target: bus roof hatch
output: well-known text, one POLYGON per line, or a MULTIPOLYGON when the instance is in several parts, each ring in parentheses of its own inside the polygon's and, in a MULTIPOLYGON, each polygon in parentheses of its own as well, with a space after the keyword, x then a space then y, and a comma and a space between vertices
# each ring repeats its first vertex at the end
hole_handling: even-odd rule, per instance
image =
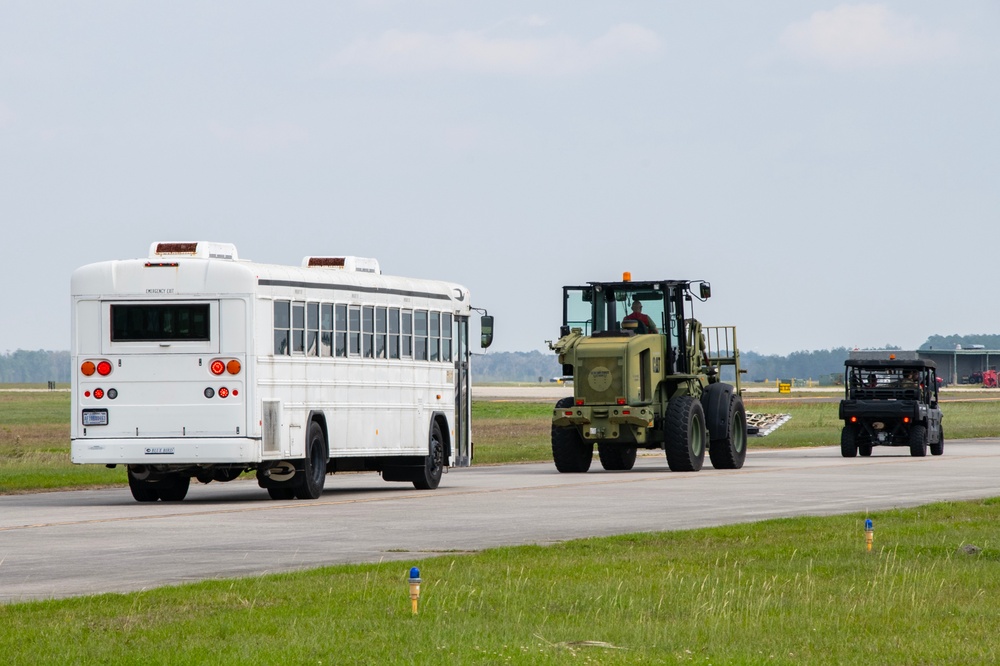
POLYGON ((234 244, 214 242, 197 241, 195 242, 155 242, 150 245, 149 258, 153 259, 166 256, 185 256, 210 259, 223 259, 238 260, 237 250, 234 244))
POLYGON ((329 257, 307 256, 302 261, 302 267, 308 267, 329 268, 349 271, 381 274, 380 266, 377 260, 373 258, 351 256, 329 257))

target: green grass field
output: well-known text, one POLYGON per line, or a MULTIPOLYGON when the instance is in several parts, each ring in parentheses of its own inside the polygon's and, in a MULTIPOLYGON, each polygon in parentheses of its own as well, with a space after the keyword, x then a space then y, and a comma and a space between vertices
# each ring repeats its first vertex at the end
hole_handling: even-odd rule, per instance
POLYGON ((862 515, 789 519, 680 532, 644 534, 574 541, 553 546, 501 548, 470 555, 445 555, 423 560, 324 568, 298 573, 216 581, 139 592, 0 606, 0 648, 7 664, 101 663, 106 664, 680 664, 985 664, 1000 658, 1000 553, 996 540, 1000 503, 989 500, 874 513, 875 543, 871 553, 865 550, 862 515), (419 615, 411 614, 406 575, 412 565, 420 566, 423 581, 419 615))

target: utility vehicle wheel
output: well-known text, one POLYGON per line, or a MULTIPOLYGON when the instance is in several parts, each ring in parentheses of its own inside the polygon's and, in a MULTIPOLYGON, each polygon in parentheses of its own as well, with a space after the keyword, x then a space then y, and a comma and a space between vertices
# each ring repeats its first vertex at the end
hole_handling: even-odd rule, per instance
POLYGON ((268 487, 267 490, 270 498, 274 500, 289 500, 295 498, 295 491, 292 487, 268 487))
POLYGON ((129 487, 134 499, 139 502, 156 502, 159 498, 159 492, 157 484, 144 479, 136 479, 131 470, 129 470, 128 477, 129 487))
POLYGON ((870 445, 858 445, 858 452, 860 456, 866 457, 870 457, 872 453, 873 447, 870 445))
POLYGON ((923 457, 926 455, 927 433, 925 426, 921 425, 913 425, 910 430, 909 444, 911 457, 923 457))
POLYGON ((163 479, 158 482, 160 499, 165 502, 176 502, 181 501, 185 498, 189 489, 191 477, 176 475, 171 477, 163 479))
POLYGON ((425 459, 424 465, 418 472, 412 483, 417 489, 436 489, 439 485, 444 467, 444 444, 439 424, 435 421, 432 426, 429 441, 429 454, 425 459))
POLYGON ((943 427, 939 427, 939 442, 930 444, 930 451, 932 455, 937 456, 942 455, 944 451, 944 438, 943 427))
POLYGON ((633 469, 637 454, 637 448, 605 443, 598 443, 598 449, 599 457, 603 468, 610 471, 629 470, 633 469))
MULTIPOLYGON (((551 443, 554 463, 559 473, 584 473, 588 471, 591 465, 593 457, 593 443, 584 441, 575 426, 563 427, 557 427, 553 425, 551 429, 551 443)), ((555 409, 564 409, 573 406, 574 399, 570 396, 559 400, 555 405, 555 409)))
POLYGON ((692 396, 679 396, 669 402, 664 424, 664 433, 667 462, 671 471, 699 471, 703 465, 708 437, 702 404, 692 396))
POLYGON ((856 432, 854 428, 850 426, 846 426, 842 428, 841 439, 841 453, 843 457, 848 458, 856 457, 859 449, 856 439, 856 432))
POLYGON ((293 486, 295 498, 311 500, 318 499, 322 494, 325 482, 328 454, 327 445, 322 428, 316 421, 310 423, 308 434, 306 457, 304 461, 304 469, 297 474, 297 484, 293 486))
POLYGON ((726 407, 726 437, 718 439, 711 439, 709 446, 709 455, 714 469, 740 469, 745 461, 747 450, 746 412, 741 398, 738 394, 732 393, 726 407))

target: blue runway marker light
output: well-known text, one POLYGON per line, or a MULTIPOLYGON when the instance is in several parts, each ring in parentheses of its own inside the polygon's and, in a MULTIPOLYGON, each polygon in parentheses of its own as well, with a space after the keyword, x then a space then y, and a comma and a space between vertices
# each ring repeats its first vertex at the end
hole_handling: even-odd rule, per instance
POLYGON ((412 607, 412 614, 418 614, 418 603, 420 592, 420 585, 421 581, 419 567, 412 567, 410 570, 409 580, 410 596, 412 607))

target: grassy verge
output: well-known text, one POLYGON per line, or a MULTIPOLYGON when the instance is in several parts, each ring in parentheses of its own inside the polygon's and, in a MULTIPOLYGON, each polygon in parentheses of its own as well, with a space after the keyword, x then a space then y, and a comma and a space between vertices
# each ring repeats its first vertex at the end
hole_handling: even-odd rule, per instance
POLYGON ((46 489, 90 487, 124 482, 123 473, 100 466, 71 465, 69 457, 69 429, 70 395, 67 391, 55 392, 0 392, 0 493, 22 492, 46 489))
POLYGON ((475 555, 448 555, 417 561, 334 567, 299 573, 210 582, 125 594, 0 606, 0 647, 7 663, 274 663, 485 664, 786 663, 975 664, 996 662, 1000 648, 1000 566, 995 538, 1000 504, 990 501, 945 504, 872 514, 877 532, 873 552, 865 552, 861 515, 791 519, 682 532, 632 535, 575 541, 554 546, 492 549, 475 555), (419 615, 410 614, 405 572, 419 564, 424 581, 419 615))

